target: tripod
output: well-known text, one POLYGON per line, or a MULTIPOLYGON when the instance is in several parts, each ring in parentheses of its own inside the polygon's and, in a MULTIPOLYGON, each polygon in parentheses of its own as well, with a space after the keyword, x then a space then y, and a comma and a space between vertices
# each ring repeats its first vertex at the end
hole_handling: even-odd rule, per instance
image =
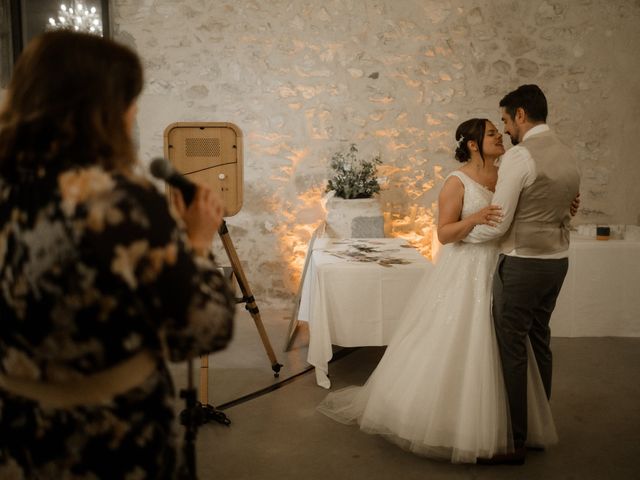
MULTIPOLYGON (((213 421, 229 426, 231 421, 225 414, 208 403, 208 355, 200 356, 201 365, 200 372, 200 401, 196 400, 196 390, 193 384, 193 368, 192 361, 188 360, 187 388, 180 391, 180 397, 185 399, 186 408, 180 414, 181 423, 186 427, 183 446, 184 460, 179 476, 180 480, 196 480, 195 442, 198 426, 213 421)), ((275 377, 277 378, 282 365, 278 362, 261 319, 258 308, 245 276, 240 262, 230 237, 224 219, 218 232, 228 258, 231 263, 231 267, 242 293, 242 298, 236 299, 236 303, 245 303, 245 308, 250 312, 257 328, 271 365, 275 377)))
POLYGON ((242 298, 236 300, 237 303, 245 303, 245 307, 250 313, 253 319, 268 357, 271 362, 271 367, 274 373, 274 377, 279 377, 279 372, 282 366, 278 362, 261 319, 258 307, 256 304, 255 299, 251 291, 240 262, 232 242, 227 228, 226 221, 223 220, 218 232, 237 281, 242 293, 242 298))

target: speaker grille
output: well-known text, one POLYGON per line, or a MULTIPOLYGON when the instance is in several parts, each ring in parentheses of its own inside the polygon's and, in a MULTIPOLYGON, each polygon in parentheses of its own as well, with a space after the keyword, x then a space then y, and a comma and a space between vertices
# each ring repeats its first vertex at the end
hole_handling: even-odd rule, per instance
POLYGON ((220 157, 221 151, 220 140, 217 138, 185 138, 185 153, 186 157, 220 157))

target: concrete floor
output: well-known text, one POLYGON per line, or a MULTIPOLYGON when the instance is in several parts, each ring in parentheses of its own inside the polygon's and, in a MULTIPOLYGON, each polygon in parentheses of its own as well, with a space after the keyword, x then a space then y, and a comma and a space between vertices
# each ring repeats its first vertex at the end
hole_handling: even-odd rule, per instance
MULTIPOLYGON (((217 406, 232 402, 232 406, 223 410, 232 422, 228 427, 213 422, 199 427, 197 439, 197 460, 199 479, 302 479, 306 480, 377 479, 564 479, 568 480, 609 479, 640 479, 640 338, 553 338, 552 346, 555 356, 552 408, 560 440, 558 445, 546 452, 529 452, 525 466, 496 466, 454 465, 422 458, 406 452, 378 437, 364 434, 355 427, 341 425, 316 412, 315 408, 328 392, 316 385, 313 372, 305 362, 308 337, 305 323, 299 330, 292 349, 287 353, 282 352, 288 324, 287 311, 262 311, 262 318, 279 361, 284 365, 279 380, 273 377, 269 362, 250 316, 243 311, 238 313, 236 337, 228 349, 210 357, 209 384, 210 403, 217 406), (267 393, 233 405, 233 400, 263 389, 280 385, 267 393)), ((367 347, 340 352, 348 353, 329 365, 333 388, 363 383, 376 365, 384 351, 384 347, 367 347)), ((173 372, 179 387, 185 383, 185 365, 175 365, 173 372)))

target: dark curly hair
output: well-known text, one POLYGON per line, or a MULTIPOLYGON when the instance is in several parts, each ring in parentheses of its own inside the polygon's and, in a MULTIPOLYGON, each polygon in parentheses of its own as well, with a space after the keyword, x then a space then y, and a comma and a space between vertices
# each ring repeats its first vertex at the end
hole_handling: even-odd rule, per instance
POLYGON ((517 108, 522 108, 526 113, 530 120, 536 122, 546 122, 548 111, 547 101, 545 96, 541 89, 536 84, 529 84, 527 85, 522 85, 515 90, 504 96, 500 101, 499 106, 504 108, 511 118, 515 118, 517 108))
POLYGON ((135 150, 125 123, 125 114, 143 88, 142 66, 137 55, 128 48, 115 42, 92 35, 67 31, 51 31, 36 37, 22 53, 17 62, 9 85, 4 106, 0 112, 0 176, 12 184, 50 169, 91 165, 99 165, 108 170, 129 169, 135 161, 135 150))
POLYGON ((455 138, 458 145, 455 151, 455 159, 461 162, 467 162, 471 157, 471 153, 468 146, 468 141, 475 141, 478 146, 480 155, 484 162, 483 150, 482 146, 486 128, 486 124, 489 120, 482 118, 472 118, 460 124, 456 129, 455 138))

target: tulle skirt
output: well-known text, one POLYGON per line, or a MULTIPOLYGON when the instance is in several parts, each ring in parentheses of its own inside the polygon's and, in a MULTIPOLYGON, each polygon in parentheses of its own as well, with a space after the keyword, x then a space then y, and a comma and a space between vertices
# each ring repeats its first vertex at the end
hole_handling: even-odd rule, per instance
MULTIPOLYGON (((317 410, 341 423, 357 423, 364 432, 381 435, 405 449, 419 455, 460 463, 475 463, 478 457, 487 457, 512 450, 509 416, 497 344, 491 318, 490 292, 497 251, 494 245, 453 244, 443 247, 440 259, 431 275, 418 287, 417 292, 403 312, 400 326, 376 369, 363 386, 352 386, 329 394, 317 410)), ((528 443, 537 446, 549 446, 557 441, 553 420, 532 352, 529 345, 529 432, 528 443)))

